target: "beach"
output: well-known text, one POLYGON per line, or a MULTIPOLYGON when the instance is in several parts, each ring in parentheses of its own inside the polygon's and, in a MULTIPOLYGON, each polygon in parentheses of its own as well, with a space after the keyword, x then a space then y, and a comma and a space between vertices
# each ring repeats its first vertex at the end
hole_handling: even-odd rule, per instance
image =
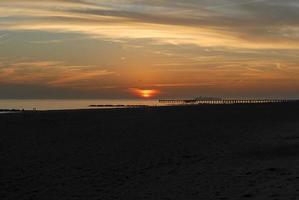
POLYGON ((18 113, 0 114, 0 160, 1 164, 0 199, 42 199, 47 200, 60 199, 122 200, 129 199, 174 200, 217 199, 221 200, 238 199, 299 199, 299 126, 298 103, 272 104, 216 105, 152 107, 120 109, 64 110, 58 111, 26 111, 18 113))

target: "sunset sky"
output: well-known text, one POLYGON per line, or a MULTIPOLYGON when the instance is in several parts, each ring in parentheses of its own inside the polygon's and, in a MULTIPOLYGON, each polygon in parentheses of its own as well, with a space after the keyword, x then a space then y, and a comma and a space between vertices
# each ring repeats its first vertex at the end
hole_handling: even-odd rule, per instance
POLYGON ((135 98, 143 89, 145 98, 151 95, 156 98, 180 98, 202 96, 237 97, 284 97, 295 98, 299 96, 299 0, 150 0, 0 0, 0 98, 135 98))

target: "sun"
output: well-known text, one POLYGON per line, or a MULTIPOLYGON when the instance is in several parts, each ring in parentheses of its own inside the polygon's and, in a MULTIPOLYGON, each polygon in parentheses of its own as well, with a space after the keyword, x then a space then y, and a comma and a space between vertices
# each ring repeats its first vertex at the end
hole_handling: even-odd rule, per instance
POLYGON ((135 88, 131 89, 133 92, 133 94, 139 97, 144 98, 152 98, 158 94, 159 92, 158 90, 150 89, 140 89, 135 88))
POLYGON ((153 96, 155 92, 154 90, 141 90, 140 93, 141 96, 145 98, 149 98, 153 96))

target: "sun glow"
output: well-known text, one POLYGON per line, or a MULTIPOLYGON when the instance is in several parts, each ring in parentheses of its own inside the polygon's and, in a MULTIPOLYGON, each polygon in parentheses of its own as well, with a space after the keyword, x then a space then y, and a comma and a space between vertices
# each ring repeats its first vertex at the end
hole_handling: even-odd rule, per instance
POLYGON ((148 89, 139 89, 133 88, 132 90, 134 95, 139 96, 137 97, 148 98, 152 98, 158 94, 159 92, 158 90, 148 89))

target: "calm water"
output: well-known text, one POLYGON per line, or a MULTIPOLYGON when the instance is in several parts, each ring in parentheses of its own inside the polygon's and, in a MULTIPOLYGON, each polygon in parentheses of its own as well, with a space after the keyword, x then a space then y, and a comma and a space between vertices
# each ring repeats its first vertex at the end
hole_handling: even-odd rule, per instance
POLYGON ((0 109, 19 109, 32 110, 35 108, 38 110, 50 110, 73 109, 87 109, 89 105, 159 105, 158 101, 156 100, 114 100, 116 99, 111 100, 107 99, 107 100, 92 99, 84 100, 56 100, 51 99, 47 100, 38 100, 36 99, 24 100, 9 99, 1 100, 0 98, 0 109))

